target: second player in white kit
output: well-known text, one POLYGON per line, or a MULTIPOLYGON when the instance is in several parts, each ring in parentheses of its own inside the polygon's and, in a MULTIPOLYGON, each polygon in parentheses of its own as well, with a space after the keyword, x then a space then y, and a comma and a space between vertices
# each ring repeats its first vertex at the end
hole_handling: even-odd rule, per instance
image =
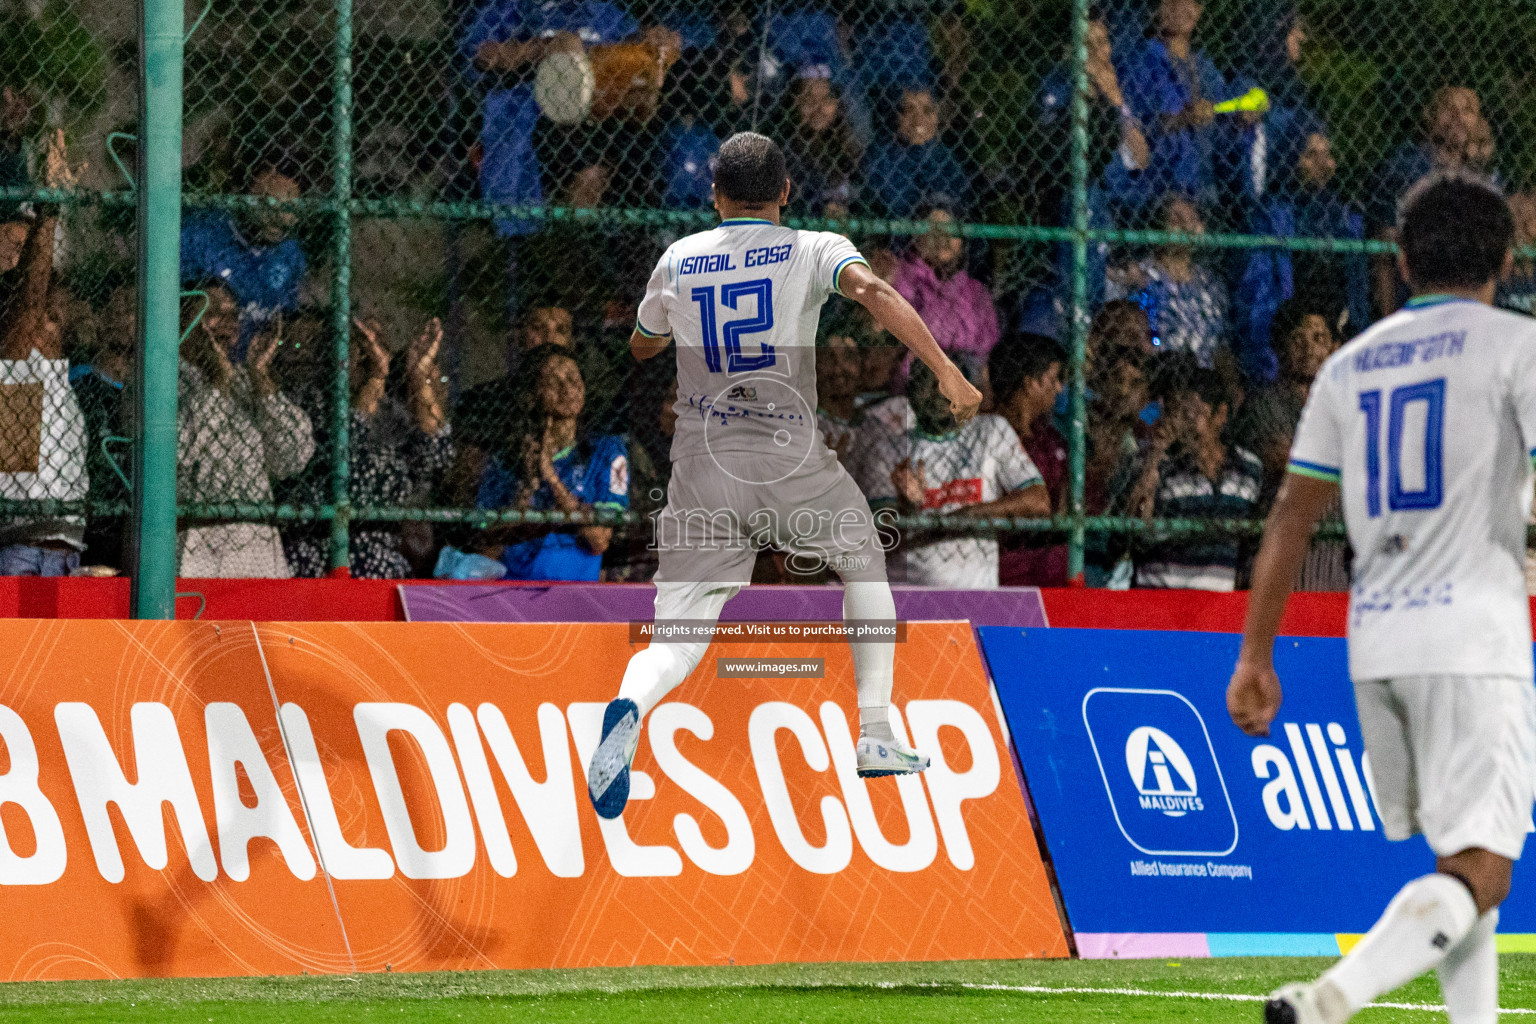
MULTIPOLYGON (((742 132, 722 144, 717 163, 714 198, 723 223, 673 244, 659 260, 640 308, 630 349, 641 360, 675 346, 677 365, 677 419, 667 504, 656 520, 656 620, 712 625, 726 601, 748 583, 759 548, 784 550, 799 570, 830 566, 844 579, 844 620, 895 622, 895 607, 886 578, 882 538, 864 495, 825 444, 818 428, 814 344, 821 307, 834 291, 858 302, 933 371, 959 422, 974 417, 982 397, 940 349, 910 304, 871 272, 853 244, 837 233, 790 230, 777 222, 790 193, 781 150, 765 136, 742 132)), ((598 814, 611 818, 623 813, 641 721, 698 663, 709 643, 654 643, 631 658, 617 698, 607 708, 600 742, 588 770, 589 792, 598 814)), ((861 726, 856 752, 860 776, 921 772, 929 763, 893 732, 890 704, 894 667, 894 643, 852 644, 861 726)))
POLYGON ((1452 1024, 1493 1024, 1499 1014, 1495 929, 1514 861, 1522 854, 1536 796, 1536 692, 1533 688, 1532 631, 1524 574, 1526 520, 1536 446, 1536 321, 1491 307, 1496 281, 1509 266, 1513 227, 1504 199, 1484 181, 1451 177, 1424 181, 1405 198, 1401 220, 1404 271, 1418 297, 1334 353, 1317 376, 1296 434, 1287 478, 1257 559, 1242 654, 1227 693, 1233 720, 1251 735, 1266 736, 1282 699, 1270 658, 1281 612, 1317 519, 1340 489, 1354 557, 1348 640, 1350 671, 1385 835, 1397 841, 1421 832, 1437 859, 1436 872, 1407 883, 1355 950, 1315 983, 1283 987, 1265 1007, 1269 1024, 1339 1024, 1378 996, 1432 969, 1438 970, 1452 1024))

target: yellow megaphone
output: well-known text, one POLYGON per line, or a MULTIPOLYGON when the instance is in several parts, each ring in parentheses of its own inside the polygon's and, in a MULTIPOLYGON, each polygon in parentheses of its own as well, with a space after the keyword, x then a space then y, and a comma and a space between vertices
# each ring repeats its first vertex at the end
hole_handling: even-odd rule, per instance
POLYGON ((1215 114, 1223 114, 1249 112, 1266 113, 1270 108, 1270 100, 1264 89, 1255 86, 1243 95, 1229 100, 1214 104, 1212 109, 1215 114))

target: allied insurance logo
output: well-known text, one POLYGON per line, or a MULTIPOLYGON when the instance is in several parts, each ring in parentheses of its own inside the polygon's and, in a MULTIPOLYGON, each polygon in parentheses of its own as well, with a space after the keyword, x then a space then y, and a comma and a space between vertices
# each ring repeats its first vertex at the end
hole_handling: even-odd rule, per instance
POLYGON ((1170 690, 1094 688, 1083 699, 1082 714, 1117 824, 1126 841, 1143 854, 1178 856, 1224 856, 1236 849, 1238 824, 1205 724, 1196 708, 1180 694, 1170 690))
POLYGON ((1126 766, 1139 793, 1141 808, 1157 810, 1170 817, 1180 817, 1192 811, 1204 811, 1204 805, 1198 793, 1198 783, 1192 764, 1181 746, 1165 732, 1152 726, 1140 726, 1132 732, 1125 746, 1126 766), (1173 780, 1176 772, 1178 781, 1173 780))

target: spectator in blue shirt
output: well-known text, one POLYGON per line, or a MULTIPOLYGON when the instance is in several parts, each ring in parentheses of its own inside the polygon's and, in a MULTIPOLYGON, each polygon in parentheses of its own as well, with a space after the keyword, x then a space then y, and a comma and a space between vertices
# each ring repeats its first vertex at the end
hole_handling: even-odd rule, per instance
POLYGON ((840 96, 844 116, 861 147, 867 146, 873 137, 872 125, 865 92, 866 85, 855 68, 845 41, 848 35, 833 12, 814 0, 802 6, 776 12, 769 25, 769 39, 778 60, 798 74, 812 68, 825 73, 840 96))
MULTIPOLYGON (((1269 100, 1269 111, 1221 118, 1217 126, 1216 172, 1224 208, 1234 209, 1250 199, 1261 199, 1284 184, 1288 169, 1278 166, 1276 149, 1296 118, 1312 116, 1310 95, 1300 72, 1300 63, 1309 32, 1293 1, 1255 0, 1255 9, 1248 21, 1259 28, 1256 38, 1243 45, 1244 59, 1229 91, 1240 95, 1255 87, 1263 88, 1269 100)), ((1232 228, 1243 229, 1243 216, 1230 218, 1232 228)))
MULTIPOLYGON (((1260 249, 1237 255, 1234 298, 1235 341, 1240 363, 1250 379, 1263 383, 1273 381, 1279 366, 1270 342, 1271 322, 1280 304, 1294 296, 1305 297, 1310 304, 1343 312, 1342 324, 1329 324, 1348 338, 1370 323, 1369 265, 1365 255, 1260 249)), ((1359 240, 1364 237, 1363 213, 1339 196, 1332 183, 1337 167, 1326 125, 1305 111, 1297 111, 1277 134, 1271 151, 1276 187, 1262 202, 1251 204, 1249 233, 1359 240)))
MULTIPOLYGON (((616 43, 639 32, 639 24, 619 7, 604 0, 551 0, 542 4, 524 0, 487 0, 473 14, 459 44, 471 78, 485 89, 482 117, 480 180, 482 198, 506 205, 538 206, 546 200, 541 167, 534 145, 534 132, 541 115, 531 87, 538 64, 553 52, 582 53, 591 45, 616 43)), ((527 234, 537 230, 537 221, 507 219, 496 222, 502 235, 527 234)))
POLYGON ((760 27, 740 4, 723 4, 718 7, 711 37, 705 42, 684 49, 681 60, 667 80, 668 99, 678 115, 695 115, 708 123, 717 138, 724 139, 738 131, 749 130, 781 91, 785 69, 773 46, 764 46, 760 27))
MULTIPOLYGON (((1374 238, 1396 242, 1397 203, 1413 184, 1433 171, 1468 170, 1481 173, 1489 172, 1494 148, 1491 130, 1482 114, 1480 98, 1473 89, 1462 86, 1444 86, 1436 92, 1424 115, 1424 139, 1402 144, 1382 166, 1373 185, 1367 211, 1374 238)), ((1378 317, 1394 312, 1407 298, 1406 284, 1399 278, 1396 262, 1390 257, 1379 257, 1373 264, 1372 291, 1378 317)))
POLYGON ((1136 50, 1144 40, 1152 18, 1152 6, 1155 0, 1099 0, 1097 6, 1108 31, 1112 45, 1117 52, 1129 54, 1136 50))
MULTIPOLYGON (((187 214, 181 233, 181 273, 183 281, 220 280, 228 286, 240 309, 240 345, 236 356, 243 359, 245 345, 277 315, 298 310, 301 286, 307 273, 307 261, 301 245, 292 235, 298 215, 286 210, 259 207, 237 221, 228 211, 203 210, 187 214)), ((247 188, 250 195, 281 201, 298 199, 301 192, 296 170, 283 158, 273 157, 259 161, 247 188)))
MULTIPOLYGON (((1140 206, 1148 196, 1141 194, 1150 182, 1142 173, 1151 157, 1145 132, 1132 112, 1122 88, 1123 77, 1106 23, 1096 15, 1089 23, 1087 36, 1089 96, 1088 149, 1090 181, 1111 204, 1140 206)), ((1065 208, 1071 149, 1071 108, 1074 90, 1074 74, 1070 59, 1060 63, 1043 79, 1037 107, 1038 122, 1048 135, 1046 159, 1055 169, 1041 211, 1049 216, 1065 208)))
MULTIPOLYGON (((1110 300, 1128 298, 1146 310, 1153 332, 1153 346, 1161 352, 1190 352, 1202 368, 1214 367, 1217 352, 1230 338, 1229 294, 1224 280, 1198 261, 1192 246, 1180 243, 1164 243, 1149 257, 1111 276, 1104 295, 1110 300)), ((1185 195, 1169 194, 1160 205, 1159 230, 1194 235, 1204 234, 1205 225, 1196 203, 1185 195)))
MULTIPOLYGON (((1144 172, 1151 158, 1146 136, 1125 100, 1107 25, 1094 11, 1087 34, 1089 94, 1088 147, 1089 177, 1089 228, 1113 229, 1124 211, 1145 206, 1152 177, 1144 172)), ((1075 79, 1069 59, 1057 65, 1043 80, 1037 108, 1040 125, 1048 135, 1044 164, 1051 169, 1039 196, 1041 217, 1058 217, 1057 223, 1070 224, 1071 109, 1075 79)), ((1089 247, 1089 303, 1095 307, 1101 303, 1109 245, 1098 241, 1089 247)), ((1064 297, 1071 293, 1071 244, 1061 244, 1057 250, 1058 285, 1064 297)))
POLYGON ((721 142, 705 119, 688 113, 671 124, 663 132, 660 145, 666 169, 664 201, 669 208, 702 209, 711 205, 714 162, 721 142))
POLYGON ((951 149, 939 140, 939 112, 933 92, 925 87, 912 87, 903 92, 898 109, 896 137, 892 141, 876 146, 869 155, 866 165, 866 206, 877 215, 898 219, 909 219, 920 202, 937 202, 953 208, 962 220, 969 189, 967 175, 951 149))
POLYGON ((787 171, 792 187, 789 209, 792 216, 847 217, 859 190, 858 169, 864 150, 848 119, 839 88, 833 83, 829 67, 820 65, 801 68, 790 96, 779 113, 772 134, 784 147, 787 171))
POLYGON ((1271 5, 1268 11, 1258 10, 1248 20, 1259 27, 1259 31, 1240 67, 1246 85, 1250 83, 1263 88, 1267 92, 1272 110, 1295 110, 1311 107, 1309 91, 1300 73, 1302 50, 1309 37, 1307 25, 1293 0, 1271 5))
POLYGON ((906 90, 931 88, 935 85, 934 66, 934 49, 928 26, 929 4, 922 0, 872 0, 866 7, 860 32, 853 48, 859 81, 878 107, 906 90))
POLYGON ((1204 203, 1216 200, 1216 183, 1212 156, 1217 139, 1213 104, 1229 97, 1231 90, 1221 73, 1193 40, 1203 9, 1200 0, 1162 0, 1158 10, 1157 36, 1146 41, 1129 66, 1124 87, 1129 108, 1146 131, 1151 148, 1150 173, 1155 177, 1153 195, 1172 189, 1189 195, 1204 203))
MULTIPOLYGON (((481 479, 476 506, 483 508, 589 513, 595 509, 628 509, 629 475, 627 444, 622 436, 586 433, 581 427, 585 403, 585 386, 576 359, 562 346, 542 346, 527 353, 519 384, 523 399, 512 407, 513 420, 504 449, 490 461, 481 479)), ((603 556, 613 536, 611 527, 595 526, 516 527, 504 532, 503 543, 483 551, 506 565, 508 579, 598 581, 603 556)))

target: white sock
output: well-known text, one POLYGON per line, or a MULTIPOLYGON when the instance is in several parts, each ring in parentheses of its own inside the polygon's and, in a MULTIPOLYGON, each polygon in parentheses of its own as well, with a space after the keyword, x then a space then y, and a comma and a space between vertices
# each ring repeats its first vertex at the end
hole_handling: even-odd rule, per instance
MULTIPOLYGON (((860 735, 888 741, 894 740, 890 722, 890 708, 894 677, 895 643, 861 643, 850 643, 855 673, 860 720, 860 735)), ((861 620, 896 621, 896 611, 892 593, 887 581, 845 583, 843 609, 845 620, 861 620)))
POLYGON ((1466 885, 1448 874, 1435 873, 1411 881, 1398 892, 1372 929, 1348 955, 1322 976, 1321 983, 1332 983, 1351 1014, 1378 997, 1439 966, 1450 951, 1468 935, 1478 918, 1475 903, 1466 885))
MULTIPOLYGON (((618 696, 636 702, 641 720, 693 671, 709 647, 708 643, 653 643, 649 647, 632 655, 626 669, 618 696)), ((740 590, 732 584, 686 583, 658 583, 654 607, 655 621, 679 619, 716 621, 726 601, 740 590)))
POLYGON ((1494 908, 1481 916, 1461 942, 1449 950, 1437 971, 1451 1024, 1496 1024, 1498 1018, 1499 986, 1496 939, 1499 910, 1494 908))
POLYGON ((700 643, 677 644, 653 643, 649 647, 634 654, 628 663, 618 697, 632 699, 638 707, 641 720, 691 673, 709 645, 700 643))

